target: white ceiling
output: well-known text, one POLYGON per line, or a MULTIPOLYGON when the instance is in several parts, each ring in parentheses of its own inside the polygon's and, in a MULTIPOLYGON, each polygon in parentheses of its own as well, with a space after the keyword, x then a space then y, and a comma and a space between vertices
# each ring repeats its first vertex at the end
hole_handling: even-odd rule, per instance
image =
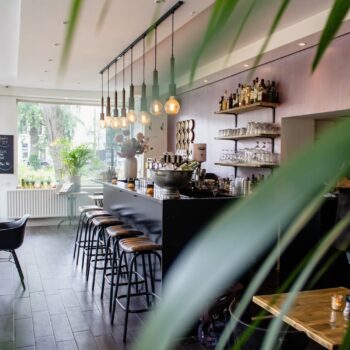
MULTIPOLYGON (((58 68, 66 26, 63 22, 67 19, 71 0, 0 0, 0 85, 53 89, 80 90, 96 91, 100 89, 100 81, 99 70, 103 67, 126 47, 151 24, 156 12, 155 0, 112 0, 110 9, 101 30, 97 30, 97 23, 104 1, 100 0, 85 0, 79 20, 78 27, 66 75, 58 80, 58 68)), ((187 76, 192 62, 193 55, 204 34, 214 0, 189 0, 175 13, 175 53, 178 76, 187 76)), ((281 0, 260 0, 236 47, 238 51, 264 38, 281 0)), ((295 24, 329 9, 333 5, 333 0, 293 0, 290 5, 279 26, 279 30, 291 28, 291 36, 295 24)), ((204 68, 226 54, 240 19, 250 1, 241 1, 225 29, 210 48, 203 55, 200 63, 204 68)), ((171 23, 169 19, 158 28, 158 66, 161 82, 167 83, 169 78, 170 34, 171 23)), ((150 86, 154 57, 152 48, 153 42, 147 42, 149 51, 146 57, 147 70, 146 81, 150 86)), ((141 53, 141 46, 134 51, 135 64, 134 83, 139 84, 141 80, 141 66, 137 60, 141 53)), ((160 8, 160 15, 178 1, 167 0, 160 8)), ((126 75, 126 86, 130 82, 128 69, 126 75)), ((118 74, 118 87, 121 88, 121 74, 118 74)), ((214 69, 221 70, 223 66, 218 66, 214 69)), ((122 68, 119 63, 118 72, 122 68)), ((286 43, 288 38, 284 35, 286 43)))

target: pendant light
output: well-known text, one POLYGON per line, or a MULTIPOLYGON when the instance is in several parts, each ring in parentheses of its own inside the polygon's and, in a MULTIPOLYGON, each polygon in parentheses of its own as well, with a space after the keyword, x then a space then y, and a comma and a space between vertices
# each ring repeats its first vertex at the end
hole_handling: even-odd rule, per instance
POLYGON ((174 47, 174 13, 172 13, 172 38, 171 36, 172 44, 171 48, 170 69, 170 75, 169 94, 169 98, 166 102, 164 107, 165 111, 168 115, 175 115, 179 113, 180 109, 180 105, 179 103, 175 97, 176 93, 175 74, 175 68, 174 47))
POLYGON ((133 75, 133 47, 131 47, 131 64, 130 68, 131 72, 131 78, 130 89, 129 100, 128 119, 129 122, 131 123, 135 123, 137 118, 135 112, 135 105, 134 94, 133 75))
POLYGON ((107 71, 108 85, 107 84, 108 91, 107 101, 106 110, 106 115, 105 119, 106 127, 110 127, 111 123, 111 108, 109 92, 109 66, 107 71))
POLYGON ((145 74, 145 36, 143 39, 143 81, 142 85, 141 102, 141 112, 139 118, 139 122, 143 125, 148 125, 150 122, 150 116, 148 112, 147 111, 147 98, 146 93, 145 74))
POLYGON ((126 113, 126 109, 125 86, 125 53, 123 56, 123 81, 122 100, 122 107, 121 112, 120 127, 123 128, 127 128, 129 124, 128 121, 126 113))
POLYGON ((118 60, 116 60, 115 63, 115 82, 114 101, 114 110, 113 117, 111 123, 111 127, 115 129, 119 128, 120 124, 119 122, 118 103, 117 83, 117 64, 118 60))
POLYGON ((158 81, 157 60, 157 27, 155 27, 155 67, 153 73, 153 78, 152 97, 153 99, 150 106, 150 113, 153 115, 157 116, 161 115, 163 106, 161 102, 159 100, 159 86, 158 81))
POLYGON ((101 88, 102 93, 101 100, 101 110, 99 123, 99 127, 101 128, 105 128, 106 126, 105 120, 104 117, 104 105, 103 88, 103 71, 101 74, 101 82, 102 90, 101 88))

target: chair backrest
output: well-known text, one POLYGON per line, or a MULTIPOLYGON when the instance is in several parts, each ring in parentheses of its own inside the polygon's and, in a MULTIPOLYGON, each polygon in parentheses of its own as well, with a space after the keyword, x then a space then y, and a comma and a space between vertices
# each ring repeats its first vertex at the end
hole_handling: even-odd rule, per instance
POLYGON ((18 248, 22 245, 24 237, 26 223, 30 215, 26 213, 23 217, 18 220, 12 222, 6 223, 7 228, 0 229, 0 250, 13 250, 18 248))

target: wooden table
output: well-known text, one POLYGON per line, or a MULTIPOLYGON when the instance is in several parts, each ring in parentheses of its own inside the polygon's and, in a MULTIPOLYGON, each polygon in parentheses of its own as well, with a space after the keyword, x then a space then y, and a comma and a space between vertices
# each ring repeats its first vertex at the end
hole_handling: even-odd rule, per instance
MULTIPOLYGON (((331 310, 331 296, 335 294, 343 294, 345 299, 345 295, 350 294, 350 290, 342 287, 298 292, 295 301, 294 306, 289 310, 288 314, 283 316, 283 321, 299 331, 305 332, 307 336, 327 349, 338 349, 342 342, 344 336, 346 332, 345 323, 342 312, 331 310)), ((272 302, 277 295, 261 295, 253 297, 253 302, 274 315, 279 316, 281 312, 281 308, 288 293, 278 295, 278 299, 272 302)))

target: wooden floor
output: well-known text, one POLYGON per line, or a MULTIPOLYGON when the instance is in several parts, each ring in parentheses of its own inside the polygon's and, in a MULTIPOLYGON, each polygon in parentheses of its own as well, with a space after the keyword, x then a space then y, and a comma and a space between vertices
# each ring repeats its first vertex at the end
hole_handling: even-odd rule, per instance
MULTIPOLYGON (((116 315, 115 325, 111 327, 108 309, 108 297, 100 301, 100 278, 93 294, 90 285, 86 283, 81 268, 76 269, 72 261, 73 245, 75 234, 70 226, 63 226, 59 229, 55 226, 48 227, 28 227, 26 233, 24 244, 17 252, 22 266, 26 281, 27 288, 24 292, 14 265, 7 262, 0 262, 0 350, 16 349, 37 350, 109 350, 131 349, 131 344, 146 318, 146 314, 139 315, 131 314, 129 324, 128 337, 129 341, 126 345, 122 343, 123 320, 124 313, 119 309, 116 315)), ((177 349, 203 349, 198 345, 188 340, 179 345, 173 346, 177 349)))

